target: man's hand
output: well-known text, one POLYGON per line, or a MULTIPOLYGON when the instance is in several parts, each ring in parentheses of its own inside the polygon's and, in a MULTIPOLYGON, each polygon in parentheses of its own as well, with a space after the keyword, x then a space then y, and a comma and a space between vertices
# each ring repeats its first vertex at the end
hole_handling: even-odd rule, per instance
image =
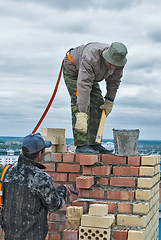
POLYGON ((105 110, 106 116, 107 117, 110 113, 112 110, 114 102, 112 102, 107 99, 106 99, 103 105, 100 106, 100 109, 105 110))
POLYGON ((75 130, 78 130, 76 131, 81 132, 85 134, 87 133, 87 124, 88 116, 87 114, 82 112, 78 112, 77 114, 76 112, 76 119, 75 130))

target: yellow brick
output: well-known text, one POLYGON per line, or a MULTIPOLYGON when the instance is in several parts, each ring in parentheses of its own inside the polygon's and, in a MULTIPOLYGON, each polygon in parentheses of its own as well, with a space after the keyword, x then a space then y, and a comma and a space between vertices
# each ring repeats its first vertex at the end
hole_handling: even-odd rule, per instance
POLYGON ((66 143, 65 136, 58 136, 58 144, 65 144, 66 143))
POLYGON ((154 167, 147 167, 141 166, 139 169, 139 176, 150 176, 148 177, 152 176, 151 177, 154 175, 154 167))
POLYGON ((160 164, 160 155, 152 155, 155 156, 157 164, 160 164))
POLYGON ((148 188, 148 189, 152 188, 153 184, 153 179, 151 178, 138 178, 138 180, 137 187, 140 188, 148 188))
POLYGON ((55 136, 53 137, 61 136, 65 136, 65 129, 53 128, 41 128, 41 134, 44 136, 49 136, 47 137, 55 136))
POLYGON ((150 199, 151 197, 151 190, 136 190, 135 193, 135 199, 138 200, 145 200, 145 201, 150 199))
POLYGON ((81 226, 92 227, 108 228, 110 228, 113 223, 115 220, 115 219, 114 215, 108 214, 110 215, 104 216, 92 216, 85 214, 83 216, 82 214, 81 221, 81 226))
POLYGON ((157 164, 154 168, 154 172, 155 176, 159 171, 160 174, 160 166, 158 165, 157 164))
POLYGON ((51 137, 47 136, 43 136, 44 139, 47 140, 51 141, 53 145, 57 145, 58 143, 58 137, 50 136, 51 137))
POLYGON ((69 218, 81 218, 81 216, 83 213, 83 207, 73 206, 69 206, 66 210, 66 216, 69 218))
POLYGON ((149 204, 147 203, 134 203, 133 206, 133 213, 136 213, 147 214, 149 210, 149 204))
POLYGON ((82 240, 97 239, 110 239, 110 233, 111 229, 109 228, 110 229, 104 228, 98 228, 84 227, 80 226, 79 229, 79 240, 80 240, 84 239, 82 240))
POLYGON ((157 162, 155 156, 151 155, 147 155, 149 156, 142 156, 141 159, 141 165, 148 166, 152 166, 156 165, 157 162))
POLYGON ((65 145, 61 144, 62 145, 57 145, 56 151, 57 150, 56 152, 59 153, 63 153, 67 152, 67 147, 65 143, 65 145))
POLYGON ((55 153, 56 151, 56 145, 52 145, 50 148, 46 148, 45 151, 46 152, 55 153))
POLYGON ((66 219, 66 228, 69 229, 79 229, 80 223, 81 222, 80 218, 76 219, 71 218, 73 219, 67 218, 66 219))
POLYGON ((139 230, 141 231, 133 230, 129 230, 128 233, 128 240, 145 240, 145 231, 139 230))
POLYGON ((143 216, 141 217, 137 215, 127 215, 119 214, 121 215, 117 215, 117 225, 126 226, 131 226, 146 227, 147 221, 147 216, 143 216))
POLYGON ((108 205, 106 204, 91 204, 89 210, 89 215, 104 216, 106 216, 108 213, 108 205))

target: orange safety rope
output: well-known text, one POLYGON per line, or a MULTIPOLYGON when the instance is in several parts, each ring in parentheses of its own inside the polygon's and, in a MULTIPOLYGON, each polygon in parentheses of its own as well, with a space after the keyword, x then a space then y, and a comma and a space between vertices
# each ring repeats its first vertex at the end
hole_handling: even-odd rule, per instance
POLYGON ((0 182, 0 206, 4 205, 3 204, 3 198, 2 200, 3 196, 3 191, 2 193, 3 189, 3 183, 5 176, 5 175, 7 171, 12 165, 10 164, 8 165, 6 165, 3 170, 1 175, 0 182))
POLYGON ((63 59, 60 70, 56 84, 54 91, 48 104, 45 110, 36 126, 32 132, 33 133, 35 133, 41 124, 47 113, 48 112, 51 105, 55 97, 58 87, 61 77, 63 66, 64 61, 63 59))

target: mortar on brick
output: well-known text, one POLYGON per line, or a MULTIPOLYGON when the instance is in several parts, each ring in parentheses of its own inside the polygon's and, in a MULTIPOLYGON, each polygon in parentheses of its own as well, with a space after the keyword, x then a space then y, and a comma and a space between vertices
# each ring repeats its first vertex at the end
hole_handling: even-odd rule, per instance
MULTIPOLYGON (((96 182, 97 175, 89 174, 95 178, 95 184, 89 192, 89 194, 87 188, 85 193, 86 197, 82 196, 84 195, 78 197, 77 202, 82 202, 86 209, 84 213, 88 213, 88 205, 93 203, 102 203, 109 204, 109 212, 116 214, 116 220, 118 215, 135 216, 139 218, 146 217, 147 224, 146 227, 140 226, 116 225, 112 230, 114 229, 118 231, 123 231, 126 233, 131 230, 140 232, 146 230, 146 234, 143 240, 150 240, 154 239, 156 240, 155 235, 157 238, 158 218, 159 186, 159 162, 157 158, 155 160, 156 165, 147 165, 149 166, 143 165, 138 168, 139 176, 134 176, 137 184, 139 178, 152 178, 153 185, 151 189, 142 188, 138 189, 137 187, 130 187, 122 188, 126 192, 130 191, 135 191, 134 199, 128 201, 121 197, 121 198, 114 200, 107 199, 107 191, 120 191, 121 187, 117 186, 112 186, 106 185, 96 184, 98 180, 96 182), (127 212, 118 214, 118 205, 125 205, 131 204, 131 214, 127 212), (152 172, 148 175, 141 175, 140 172, 146 168, 150 168, 152 172), (145 206, 139 210, 139 204, 143 204, 145 206), (145 207, 147 202, 149 206, 149 210, 145 207), (98 190, 104 191, 97 194, 97 189, 98 190)), ((114 166, 107 164, 111 169, 111 174, 107 176, 108 175, 98 176, 106 179, 110 178, 115 176, 112 176, 113 171, 112 167, 121 166, 123 165, 118 163, 114 166)), ((70 168, 66 173, 64 173, 68 175, 67 182, 69 178, 69 174, 81 174, 82 167, 80 168, 80 172, 76 173, 70 172, 70 168)), ((75 182, 73 178, 70 183, 75 187, 75 182)), ((120 240, 128 240, 126 235, 121 235, 127 238, 120 240)), ((58 172, 57 166, 56 162, 55 171, 58 172)), ((124 167, 130 167, 130 165, 125 164, 124 167)), ((122 177, 128 177, 130 176, 124 175, 119 176, 122 177)), ((75 165, 77 163, 73 162, 71 165, 75 165)), ((113 155, 113 160, 115 157, 113 155)), ((117 178, 117 176, 114 177, 117 178)), ((57 186, 57 181, 56 184, 57 186)), ((117 220, 116 223, 117 225, 117 220)), ((93 227, 88 227, 91 228, 93 227)))

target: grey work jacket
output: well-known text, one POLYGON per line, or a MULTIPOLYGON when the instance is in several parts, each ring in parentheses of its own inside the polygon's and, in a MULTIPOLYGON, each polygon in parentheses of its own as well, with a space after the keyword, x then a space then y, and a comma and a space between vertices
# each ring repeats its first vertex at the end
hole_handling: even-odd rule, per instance
POLYGON ((66 56, 64 59, 64 66, 67 72, 73 75, 77 75, 77 101, 78 107, 80 112, 87 112, 87 109, 90 102, 90 94, 94 81, 99 82, 105 79, 106 81, 106 86, 107 92, 105 98, 109 98, 114 99, 116 95, 117 90, 120 84, 120 80, 122 76, 123 67, 117 67, 113 70, 109 70, 105 64, 105 60, 102 55, 103 51, 109 48, 109 45, 100 43, 88 43, 90 44, 78 46, 69 52, 74 62, 74 64, 70 62, 66 56))

